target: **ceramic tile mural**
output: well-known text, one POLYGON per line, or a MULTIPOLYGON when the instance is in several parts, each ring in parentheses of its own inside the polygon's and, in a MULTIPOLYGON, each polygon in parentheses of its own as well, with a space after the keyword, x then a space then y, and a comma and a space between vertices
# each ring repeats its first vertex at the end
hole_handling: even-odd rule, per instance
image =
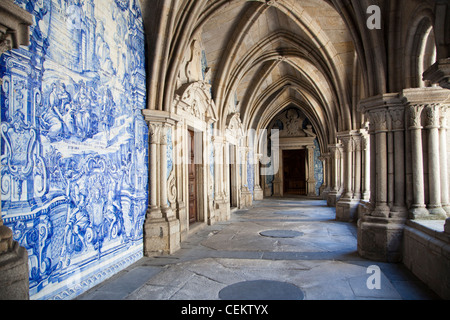
POLYGON ((33 14, 35 23, 31 28, 31 46, 4 53, 0 61, 0 70, 3 83, 1 90, 1 185, 2 215, 5 224, 13 230, 15 240, 29 252, 30 299, 71 299, 142 257, 142 230, 147 204, 148 130, 140 111, 145 107, 145 67, 143 26, 138 0, 15 0, 16 4, 33 14))

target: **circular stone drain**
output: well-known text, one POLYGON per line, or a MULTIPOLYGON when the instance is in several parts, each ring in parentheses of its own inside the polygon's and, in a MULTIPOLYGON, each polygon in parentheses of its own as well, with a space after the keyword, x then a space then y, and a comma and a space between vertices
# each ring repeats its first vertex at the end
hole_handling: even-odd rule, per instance
POLYGON ((305 235, 304 234, 304 233, 292 230, 266 230, 268 231, 263 231, 259 233, 262 236, 276 238, 293 238, 301 236, 305 235))
POLYGON ((236 283, 226 287, 219 292, 219 298, 223 300, 304 300, 304 294, 301 289, 294 285, 289 283, 276 281, 264 280, 256 280, 254 281, 247 281, 236 283))

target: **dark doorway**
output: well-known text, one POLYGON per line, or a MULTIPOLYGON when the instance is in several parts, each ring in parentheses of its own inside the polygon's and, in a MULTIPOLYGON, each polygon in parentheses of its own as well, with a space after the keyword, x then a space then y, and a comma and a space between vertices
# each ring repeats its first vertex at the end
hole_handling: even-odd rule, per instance
POLYGON ((307 195, 306 180, 306 168, 305 164, 306 158, 306 152, 305 148, 300 150, 283 150, 283 180, 284 194, 307 195))
POLYGON ((193 223, 197 221, 197 176, 196 172, 195 153, 195 138, 194 131, 189 130, 189 144, 190 148, 189 153, 190 160, 188 166, 189 200, 189 223, 193 223))

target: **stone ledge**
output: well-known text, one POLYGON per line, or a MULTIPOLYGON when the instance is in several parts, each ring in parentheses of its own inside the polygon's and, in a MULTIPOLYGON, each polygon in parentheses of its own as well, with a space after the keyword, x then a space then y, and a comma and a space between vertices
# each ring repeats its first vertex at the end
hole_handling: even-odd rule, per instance
POLYGON ((450 267, 450 240, 448 236, 442 232, 433 229, 420 222, 414 221, 408 221, 404 231, 403 248, 403 264, 422 281, 438 294, 442 299, 450 299, 450 275, 448 271, 450 267))
POLYGON ((440 240, 450 244, 450 235, 444 233, 445 220, 407 220, 406 225, 410 227, 418 230, 432 237, 440 240))

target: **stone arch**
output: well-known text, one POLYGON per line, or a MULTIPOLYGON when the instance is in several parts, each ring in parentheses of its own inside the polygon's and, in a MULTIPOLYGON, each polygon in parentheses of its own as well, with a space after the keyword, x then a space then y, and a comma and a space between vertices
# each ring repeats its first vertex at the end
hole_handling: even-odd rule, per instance
POLYGON ((404 83, 404 88, 414 88, 426 86, 422 79, 422 74, 427 69, 435 62, 436 56, 436 43, 434 35, 434 26, 433 28, 434 15, 430 8, 423 6, 419 6, 413 15, 410 21, 405 47, 406 57, 404 60, 404 70, 405 74, 404 83))

